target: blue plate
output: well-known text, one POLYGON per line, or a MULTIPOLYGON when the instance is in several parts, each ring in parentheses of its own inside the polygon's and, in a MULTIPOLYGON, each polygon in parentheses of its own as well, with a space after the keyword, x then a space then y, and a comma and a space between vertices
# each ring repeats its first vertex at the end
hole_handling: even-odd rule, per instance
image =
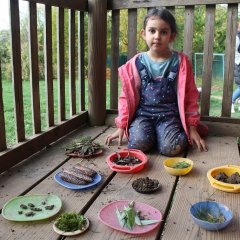
POLYGON ((198 202, 192 205, 190 209, 190 213, 193 220, 196 223, 202 228, 213 231, 215 230, 219 230, 225 228, 231 221, 233 217, 233 213, 232 212, 228 207, 223 204, 217 202, 211 201, 201 201, 203 202, 198 202), (198 218, 199 214, 205 213, 208 212, 214 217, 218 217, 220 213, 221 214, 223 215, 225 220, 222 222, 217 222, 215 223, 202 220, 198 218))
POLYGON ((97 173, 94 177, 92 182, 88 184, 83 185, 79 185, 71 183, 68 182, 63 180, 60 176, 61 172, 57 172, 59 173, 56 173, 54 177, 55 181, 59 183, 61 185, 67 188, 74 190, 79 190, 83 189, 90 188, 97 184, 101 181, 102 178, 100 174, 97 173))

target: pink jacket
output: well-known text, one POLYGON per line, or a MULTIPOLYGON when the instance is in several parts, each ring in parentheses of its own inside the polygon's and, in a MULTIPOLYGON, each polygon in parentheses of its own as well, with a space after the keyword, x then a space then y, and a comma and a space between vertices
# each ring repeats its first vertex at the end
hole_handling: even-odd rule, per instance
MULTIPOLYGON (((180 57, 178 78, 177 87, 178 103, 180 116, 182 124, 186 134, 189 139, 189 133, 188 126, 198 126, 200 122, 200 116, 198 112, 199 107, 197 102, 199 97, 199 93, 195 84, 194 78, 190 61, 186 55, 182 53, 178 53, 180 57)), ((122 82, 122 90, 121 94, 119 98, 118 107, 118 116, 115 120, 116 126, 119 128, 124 128, 126 131, 126 135, 128 135, 128 127, 131 122, 135 112, 138 106, 140 98, 140 89, 141 85, 140 78, 138 71, 135 64, 136 58, 139 54, 137 54, 125 64, 119 68, 119 75, 122 82)), ((206 135, 207 131, 207 128, 202 128, 203 132, 199 135, 206 135)))

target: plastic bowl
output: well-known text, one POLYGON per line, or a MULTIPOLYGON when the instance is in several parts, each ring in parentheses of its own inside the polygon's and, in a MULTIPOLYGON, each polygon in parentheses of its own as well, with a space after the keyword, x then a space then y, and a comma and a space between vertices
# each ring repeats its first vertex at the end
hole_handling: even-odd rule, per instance
POLYGON ((193 165, 193 161, 189 159, 185 158, 177 157, 173 157, 175 158, 169 158, 167 159, 163 162, 165 170, 170 174, 176 176, 180 176, 188 174, 192 169, 193 165), (180 168, 174 168, 173 166, 178 163, 180 163, 181 162, 186 162, 190 164, 190 166, 186 168, 178 169, 180 168))
POLYGON ((117 152, 113 153, 107 157, 107 163, 112 170, 117 172, 126 173, 134 173, 139 171, 143 169, 148 160, 147 156, 141 151, 136 149, 124 149, 117 152), (132 156, 138 158, 141 162, 141 163, 130 166, 126 165, 118 165, 114 163, 114 161, 118 156, 123 157, 132 156))
POLYGON ((211 201, 201 201, 203 202, 198 202, 191 206, 190 211, 191 216, 194 222, 200 226, 201 228, 212 231, 219 230, 225 228, 231 221, 233 217, 233 213, 232 212, 228 207, 223 204, 217 202, 211 201), (222 222, 218 223, 214 223, 207 221, 206 221, 199 219, 199 213, 204 211, 205 212, 209 212, 212 216, 217 217, 218 217, 220 213, 224 216, 225 220, 222 222))
POLYGON ((240 168, 239 166, 231 165, 226 165, 218 167, 209 170, 207 174, 208 179, 210 182, 211 186, 217 189, 227 192, 237 193, 240 192, 240 184, 235 184, 225 183, 221 181, 215 179, 215 178, 218 174, 222 172, 226 174, 227 176, 231 176, 232 174, 238 172, 240 175, 240 168))

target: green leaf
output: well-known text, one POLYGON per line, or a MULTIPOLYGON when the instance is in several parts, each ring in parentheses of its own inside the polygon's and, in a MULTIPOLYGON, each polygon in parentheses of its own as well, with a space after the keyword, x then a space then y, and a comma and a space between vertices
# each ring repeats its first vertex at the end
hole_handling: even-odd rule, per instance
POLYGON ((148 225, 156 223, 161 222, 161 220, 141 220, 142 225, 148 225))
POLYGON ((133 225, 134 227, 135 220, 135 216, 136 214, 133 208, 128 207, 125 211, 127 217, 127 221, 126 224, 129 229, 132 229, 133 225))
POLYGON ((122 227, 124 227, 125 223, 124 217, 126 217, 124 215, 126 214, 122 213, 117 209, 116 212, 117 217, 119 222, 122 227))
POLYGON ((136 224, 140 226, 142 225, 141 221, 138 215, 136 213, 135 218, 135 224, 136 224))

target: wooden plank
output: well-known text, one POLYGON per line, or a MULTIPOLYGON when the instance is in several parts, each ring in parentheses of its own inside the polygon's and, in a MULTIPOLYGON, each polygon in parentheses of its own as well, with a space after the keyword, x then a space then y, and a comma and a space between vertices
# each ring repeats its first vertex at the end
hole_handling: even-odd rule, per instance
POLYGON ((129 9, 128 12, 128 59, 131 59, 137 52, 137 45, 136 47, 137 41, 137 9, 129 9))
POLYGON ((85 44, 84 27, 84 11, 83 13, 82 11, 78 13, 78 71, 79 89, 80 94, 79 99, 79 108, 80 112, 85 110, 85 69, 85 61, 84 63, 85 56, 85 52, 84 48, 85 44))
POLYGON ((51 6, 46 5, 45 8, 45 15, 44 36, 44 48, 45 68, 45 77, 46 95, 47 119, 47 123, 48 127, 50 127, 54 125, 54 103, 53 82, 53 70, 52 61, 53 63, 52 57, 53 59, 52 52, 52 13, 51 6))
POLYGON ((176 0, 170 0, 172 1, 166 0, 161 0, 161 2, 158 1, 160 0, 150 0, 152 1, 144 0, 120 0, 122 1, 116 0, 108 0, 107 5, 107 9, 110 10, 125 9, 144 8, 149 8, 159 6, 165 7, 174 6, 183 6, 202 5, 221 4, 239 3, 239 1, 237 0, 180 0, 182 1, 176 0))
POLYGON ((239 231, 240 227, 239 214, 240 209, 239 202, 239 198, 237 194, 228 193, 212 188, 206 176, 208 170, 212 168, 228 164, 239 165, 239 154, 236 142, 236 138, 230 137, 210 137, 206 140, 209 147, 209 152, 199 152, 196 150, 190 152, 187 157, 194 161, 194 166, 192 172, 185 176, 180 178, 177 187, 173 201, 172 208, 170 213, 168 219, 162 239, 165 240, 169 240, 176 239, 176 232, 179 239, 230 239, 239 239, 239 231), (234 212, 234 218, 232 223, 225 230, 219 231, 207 231, 200 228, 193 222, 189 213, 189 210, 192 204, 199 201, 204 201, 209 198, 222 203, 228 206, 234 212))
MULTIPOLYGON (((171 7, 166 7, 166 8, 175 18, 175 7, 173 6, 169 6, 171 7)), ((175 41, 174 41, 170 43, 169 46, 171 49, 174 49, 175 41)))
POLYGON ((3 94, 2 82, 2 78, 1 65, 1 61, 0 63, 0 134, 1 132, 0 137, 0 151, 2 151, 6 149, 7 148, 6 139, 5 122, 4 110, 3 97, 2 92, 3 94))
POLYGON ((59 7, 72 9, 77 10, 85 10, 86 12, 88 4, 87 0, 75 1, 77 0, 67 0, 69 1, 61 0, 51 0, 51 2, 48 1, 50 0, 23 0, 26 1, 36 3, 44 4, 50 6, 54 6, 59 7))
POLYGON ((192 59, 192 55, 193 37, 194 14, 194 6, 186 6, 185 9, 185 16, 184 33, 183 51, 186 55, 187 55, 191 63, 192 59))
POLYGON ((110 86, 110 108, 113 109, 117 109, 118 107, 118 76, 119 56, 119 36, 120 16, 120 11, 118 10, 114 10, 116 11, 112 11, 112 24, 111 43, 111 67, 110 86))
MULTIPOLYGON (((78 212, 88 204, 104 183, 107 178, 112 172, 105 162, 106 156, 111 153, 111 149, 107 148, 103 155, 96 158, 87 159, 79 159, 73 158, 68 161, 64 165, 60 167, 50 175, 42 182, 32 189, 28 194, 45 193, 50 193, 56 195, 60 197, 63 203, 61 213, 66 212, 78 212), (75 191, 65 188, 53 180, 54 175, 60 171, 64 168, 70 168, 78 162, 82 162, 81 163, 90 167, 97 170, 102 176, 102 182, 97 186, 93 188, 85 190, 75 191)), ((17 237, 18 240, 33 239, 43 239, 41 240, 57 239, 59 236, 53 231, 52 226, 53 223, 57 217, 57 216, 54 217, 45 221, 39 221, 35 223, 22 223, 10 222, 4 219, 0 215, 0 224, 1 236, 5 239, 13 239, 17 237), (12 228, 15 231, 11 231, 12 228)), ((99 131, 94 134, 99 133, 100 135, 95 141, 104 142, 106 135, 111 132, 105 132, 102 134, 99 131)), ((28 177, 33 178, 34 173, 28 177)), ((116 150, 116 147, 112 148, 116 150)))
POLYGON ((217 122, 212 122, 210 121, 206 122, 207 121, 203 122, 209 127, 209 135, 220 136, 226 136, 239 137, 240 135, 240 125, 238 124, 229 123, 217 122))
POLYGON ((236 34, 238 15, 238 4, 233 4, 228 6, 227 19, 227 25, 225 54, 224 79, 223 93, 222 110, 222 115, 220 116, 226 117, 230 117, 231 115, 231 102, 233 85, 234 71, 233 73, 234 65, 235 52, 236 38, 236 34))
POLYGON ((34 134, 40 133, 41 131, 41 118, 40 114, 41 112, 40 107, 40 103, 39 82, 39 70, 38 51, 38 47, 37 26, 37 14, 36 3, 33 3, 29 2, 29 33, 30 51, 29 55, 30 67, 30 72, 31 94, 32 106, 33 122, 33 126, 34 134))
POLYGON ((70 132, 86 124, 88 119, 87 111, 82 114, 71 119, 56 126, 47 131, 37 135, 30 139, 17 145, 12 148, 0 153, 0 173, 1 173, 18 163, 46 147, 50 144, 59 139, 70 132))
MULTIPOLYGON (((108 227, 101 223, 97 216, 101 208, 106 205, 113 201, 123 199, 139 201, 152 206, 160 210, 161 213, 164 214, 171 192, 175 179, 175 177, 168 175, 163 168, 162 164, 164 157, 157 153, 148 154, 149 161, 145 168, 141 171, 134 174, 117 173, 115 177, 111 181, 108 185, 90 207, 85 214, 91 221, 90 229, 83 235, 78 235, 80 236, 71 238, 72 240, 79 239, 97 239, 120 240, 127 239, 131 238, 129 234, 125 234, 119 231, 114 230, 108 227), (147 176, 151 178, 158 179, 161 185, 161 190, 155 193, 146 195, 138 193, 132 188, 132 183, 135 179, 147 176)), ((155 239, 157 232, 157 228, 149 233, 137 236, 136 239, 155 239)), ((66 239, 70 240, 70 238, 66 239)))
POLYGON ((57 68, 58 76, 58 97, 59 109, 58 107, 59 113, 58 112, 59 117, 59 121, 64 121, 66 117, 65 114, 65 67, 64 58, 65 60, 64 53, 64 45, 65 47, 64 40, 64 9, 62 8, 58 8, 57 11, 57 56, 58 64, 57 68))
POLYGON ((202 83, 201 104, 201 115, 205 115, 209 116, 210 106, 211 85, 212 79, 212 68, 213 56, 214 36, 214 30, 215 16, 215 12, 216 6, 214 5, 208 5, 206 8, 206 13, 205 34, 204 44, 203 63, 202 83))
POLYGON ((89 3, 88 28, 88 48, 89 52, 88 59, 88 77, 89 85, 88 89, 89 93, 88 101, 89 119, 91 125, 102 125, 105 123, 106 109, 106 50, 107 10, 107 0, 89 0, 88 3, 89 3))
POLYGON ((11 37, 12 59, 12 69, 14 99, 14 109, 16 129, 16 134, 17 142, 20 142, 25 140, 25 131, 24 118, 23 101, 22 78, 21 56, 20 35, 19 11, 19 5, 18 0, 11 0, 10 3, 10 17, 11 37))
MULTIPOLYGON (((21 195, 25 192, 30 190, 37 183, 43 179, 48 177, 49 174, 54 171, 65 162, 68 158, 65 154, 66 145, 67 146, 76 140, 83 136, 90 136, 94 138, 106 130, 107 126, 103 126, 99 127, 87 127, 81 128, 67 135, 49 147, 43 150, 37 154, 25 160, 25 161, 18 165, 1 174, 0 177, 1 186, 0 191, 0 210, 6 201, 16 196, 21 195)), ((73 162, 79 161, 81 159, 72 159, 73 162)))
POLYGON ((75 80, 76 82, 75 76, 76 66, 75 55, 76 57, 75 50, 75 11, 73 10, 69 10, 69 82, 70 80, 69 84, 70 108, 70 116, 72 116, 76 114, 76 85, 75 80))
POLYGON ((201 116, 201 120, 206 121, 216 122, 227 123, 240 124, 240 119, 236 118, 226 117, 219 117, 205 116, 201 116))

